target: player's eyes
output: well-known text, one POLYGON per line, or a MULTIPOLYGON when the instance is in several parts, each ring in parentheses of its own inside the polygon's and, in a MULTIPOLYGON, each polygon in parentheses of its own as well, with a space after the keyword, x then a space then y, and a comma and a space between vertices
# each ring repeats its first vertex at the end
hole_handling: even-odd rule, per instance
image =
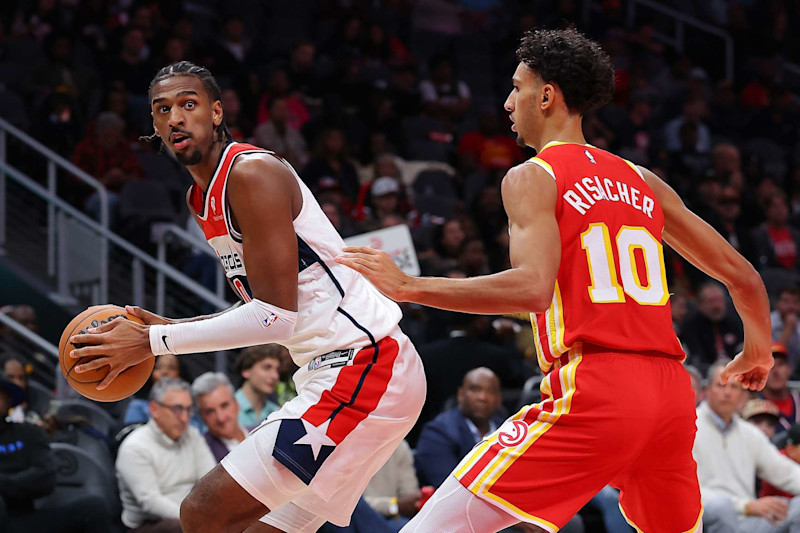
POLYGON ((185 107, 189 108, 190 109, 195 107, 195 102, 191 100, 190 100, 186 102, 185 107))
POLYGON ((167 106, 159 106, 158 111, 158 112, 163 113, 165 113, 169 111, 169 107, 167 106))

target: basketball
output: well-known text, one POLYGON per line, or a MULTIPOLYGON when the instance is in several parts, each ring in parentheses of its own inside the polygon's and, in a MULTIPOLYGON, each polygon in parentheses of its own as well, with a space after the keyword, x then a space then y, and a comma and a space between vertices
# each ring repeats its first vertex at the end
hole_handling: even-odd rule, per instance
POLYGON ((59 362, 62 373, 70 385, 82 395, 90 399, 103 402, 111 402, 120 400, 130 396, 139 390, 146 382, 150 376, 155 363, 155 357, 151 357, 140 363, 123 371, 105 390, 97 390, 97 385, 106 377, 108 370, 107 366, 79 374, 73 370, 78 365, 96 358, 97 357, 85 357, 78 359, 71 358, 69 354, 73 349, 82 347, 68 341, 74 335, 86 333, 89 328, 97 327, 120 317, 137 322, 142 323, 141 319, 126 313, 124 308, 111 304, 90 307, 76 316, 67 326, 62 334, 59 344, 59 362))

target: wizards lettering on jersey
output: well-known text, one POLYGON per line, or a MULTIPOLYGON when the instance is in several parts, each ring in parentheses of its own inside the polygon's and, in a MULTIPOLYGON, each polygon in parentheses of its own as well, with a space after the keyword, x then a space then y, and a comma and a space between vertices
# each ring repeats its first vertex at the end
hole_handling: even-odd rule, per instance
POLYGON ((594 204, 600 201, 623 202, 639 210, 652 219, 655 203, 653 199, 643 193, 638 189, 625 183, 607 178, 594 177, 585 177, 573 184, 563 195, 564 200, 582 215, 589 211, 594 204))
POLYGON ((237 252, 234 252, 230 254, 218 254, 221 262, 226 272, 243 268, 243 264, 237 252))

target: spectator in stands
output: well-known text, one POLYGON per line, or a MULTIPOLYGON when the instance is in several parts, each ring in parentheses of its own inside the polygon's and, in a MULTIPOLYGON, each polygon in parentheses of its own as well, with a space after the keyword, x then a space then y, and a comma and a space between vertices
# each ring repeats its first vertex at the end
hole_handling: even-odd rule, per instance
POLYGON ((683 113, 679 116, 667 122, 664 130, 665 140, 667 150, 675 152, 681 150, 683 146, 680 133, 682 128, 685 124, 691 124, 696 126, 696 135, 693 147, 698 153, 706 153, 710 151, 711 147, 711 136, 709 128, 703 121, 706 117, 708 111, 707 104, 703 98, 695 97, 685 103, 683 109, 683 113))
POLYGON ((722 188, 716 201, 712 205, 713 215, 712 224, 715 228, 731 245, 751 262, 755 264, 757 260, 756 252, 751 230, 745 223, 741 216, 742 212, 742 204, 741 193, 734 187, 728 186, 722 188))
POLYGON ((704 385, 702 375, 698 369, 691 365, 685 365, 685 367, 690 376, 692 389, 693 389, 695 397, 695 405, 698 406, 704 399, 704 385))
POLYGON ((800 360, 800 321, 798 317, 800 313, 800 290, 795 286, 788 286, 780 290, 774 309, 770 315, 772 327, 772 337, 774 341, 786 347, 793 373, 797 371, 800 360))
POLYGON ((363 232, 361 227, 343 213, 342 205, 326 196, 320 197, 320 207, 339 234, 344 238, 359 234, 363 232))
MULTIPOLYGON (((119 192, 128 181, 143 178, 143 170, 124 136, 125 124, 122 118, 112 112, 104 112, 97 117, 94 134, 88 136, 78 143, 73 158, 73 163, 96 179, 108 189, 109 213, 113 215, 116 210, 119 192)), ((99 195, 95 192, 86 201, 86 212, 99 219, 100 209, 99 195)))
POLYGON ((445 271, 453 269, 457 267, 457 260, 466 237, 461 221, 457 219, 451 219, 436 227, 434 239, 433 250, 423 254, 419 257, 423 275, 440 275, 445 271))
POLYGON ((28 387, 28 376, 25 366, 21 360, 14 357, 9 357, 2 360, 2 376, 22 389, 25 393, 25 401, 13 408, 10 413, 10 420, 14 422, 27 422, 42 425, 43 420, 49 409, 49 398, 44 398, 44 402, 32 402, 31 391, 28 387))
POLYGON ((120 446, 116 462, 116 468, 123 508, 122 522, 133 533, 178 533, 182 531, 179 518, 180 504, 198 480, 215 466, 215 460, 204 439, 196 429, 190 426, 189 422, 194 410, 189 383, 173 378, 163 378, 156 383, 150 393, 151 419, 144 425, 131 432, 120 446))
MULTIPOLYGON (((424 426, 417 443, 415 460, 418 477, 421 482, 438 488, 472 447, 503 423, 503 418, 497 415, 501 402, 501 393, 500 382, 496 374, 486 367, 480 367, 472 370, 465 375, 461 386, 458 391, 458 406, 442 413, 424 426)), ((577 516, 559 531, 566 533, 576 533, 584 531, 581 517, 577 516)), ((521 524, 522 532, 534 531, 521 524)))
POLYGON ((457 122, 465 114, 471 103, 471 92, 466 83, 456 78, 454 65, 451 57, 443 53, 434 57, 430 63, 430 77, 420 82, 420 91, 424 108, 429 115, 434 116, 446 123, 457 122))
POLYGON ((320 182, 325 177, 334 178, 341 186, 348 201, 352 204, 356 201, 359 188, 358 176, 354 166, 349 159, 344 131, 336 127, 328 127, 320 136, 314 155, 306 166, 301 170, 300 175, 309 187, 318 193, 320 182))
POLYGON ((161 379, 168 378, 176 379, 180 377, 180 363, 178 358, 170 353, 165 355, 157 357, 149 380, 129 403, 123 421, 125 425, 147 422, 150 418, 150 407, 149 392, 161 379))
POLYGON ((756 250, 757 266, 760 269, 772 267, 791 269, 800 269, 800 264, 798 260, 798 254, 800 250, 800 233, 788 225, 789 210, 785 196, 781 193, 777 193, 767 200, 765 208, 766 222, 753 231, 753 237, 756 250))
POLYGON ((499 379, 493 371, 485 367, 478 367, 466 373, 458 390, 458 406, 442 413, 424 426, 417 442, 415 461, 419 480, 424 484, 428 484, 438 487, 474 445, 499 427, 503 420, 497 413, 502 399, 499 379))
POLYGON ((693 316, 689 316, 681 329, 682 340, 688 348, 691 359, 690 363, 703 371, 716 361, 733 357, 741 350, 743 339, 742 325, 738 318, 730 313, 725 290, 721 284, 711 281, 701 286, 698 292, 697 304, 698 310, 693 316))
MULTIPOLYGON (((419 352, 426 369, 426 377, 428 384, 427 398, 420 417, 419 425, 432 419, 443 407, 448 399, 457 394, 462 396, 464 389, 464 376, 473 369, 479 367, 488 367, 506 388, 521 387, 525 379, 522 363, 522 355, 515 350, 490 343, 485 340, 491 327, 491 319, 483 315, 451 313, 446 315, 452 325, 448 338, 421 346, 419 352)), ((424 482, 430 483, 430 479, 424 482)))
POLYGON ((419 510, 418 505, 421 494, 418 480, 416 476, 412 452, 407 442, 403 441, 382 467, 371 479, 364 492, 364 498, 371 507, 386 518, 387 523, 394 532, 398 532, 419 510))
POLYGON ((251 45, 249 40, 245 34, 245 27, 242 19, 237 16, 230 16, 223 22, 222 34, 219 38, 216 49, 214 53, 214 70, 223 78, 227 76, 234 77, 242 72, 249 61, 249 53, 251 45))
POLYGON ((192 383, 191 390, 194 401, 200 416, 207 429, 203 436, 217 462, 221 461, 224 456, 237 445, 243 441, 252 427, 243 427, 238 423, 239 405, 234 396, 234 389, 226 375, 218 372, 206 372, 200 376, 192 383))
MULTIPOLYGON (((790 427, 786 434, 786 443, 784 447, 779 450, 781 454, 787 457, 796 463, 800 463, 800 424, 795 424, 790 427)), ((793 495, 790 493, 775 487, 766 481, 762 481, 758 497, 763 498, 773 496, 792 499, 793 495)))
POLYGON ((766 386, 759 396, 774 403, 780 411, 780 418, 777 433, 785 431, 793 424, 800 422, 800 395, 788 387, 788 381, 792 371, 789 361, 786 348, 782 344, 774 343, 771 348, 774 361, 774 365, 769 374, 766 386))
POLYGON ((500 131, 498 116, 493 107, 491 110, 485 110, 479 115, 478 129, 464 134, 459 142, 458 149, 460 167, 465 173, 479 168, 487 171, 497 169, 506 170, 521 161, 523 157, 522 151, 513 138, 500 131))
POLYGON ((400 211, 400 199, 401 185, 394 177, 386 176, 382 176, 374 180, 371 185, 369 192, 370 199, 369 204, 365 209, 367 218, 361 223, 365 231, 372 231, 381 228, 381 221, 385 216, 394 215, 404 219, 400 211))
POLYGON ((0 529, 5 533, 27 533, 36 532, 59 533, 107 533, 113 530, 111 515, 106 502, 94 495, 83 495, 67 503, 51 502, 45 505, 35 506, 35 500, 52 493, 56 483, 56 473, 45 433, 36 425, 24 422, 12 423, 7 420, 8 411, 22 402, 25 394, 22 389, 7 379, 0 379, 0 529))
POLYGON ((472 238, 465 241, 460 252, 457 267, 469 277, 486 275, 490 273, 488 259, 483 241, 477 238, 472 238))
POLYGON ((288 117, 286 121, 288 127, 299 131, 309 120, 309 111, 301 95, 294 91, 286 70, 282 69, 275 69, 269 74, 267 91, 261 95, 258 106, 258 123, 260 124, 270 119, 271 113, 271 103, 276 99, 285 99, 288 107, 288 117))
POLYGON ((122 46, 120 52, 108 62, 103 72, 103 78, 109 85, 132 89, 142 87, 148 87, 153 74, 154 68, 149 58, 149 49, 143 32, 136 28, 129 28, 122 37, 122 46))
POLYGON ((234 89, 226 88, 221 91, 221 103, 225 112, 225 121, 231 134, 232 139, 236 142, 246 142, 247 131, 253 131, 247 128, 246 124, 246 118, 243 116, 241 100, 238 94, 234 89))
POLYGON ((709 174, 714 176, 724 187, 732 187, 734 191, 741 192, 745 186, 745 178, 742 170, 741 161, 741 155, 739 150, 734 144, 723 142, 715 145, 712 150, 711 155, 711 162, 712 166, 709 170, 709 174))
POLYGON ((5 314, 18 323, 34 333, 38 333, 38 322, 35 310, 29 305, 21 304, 19 305, 7 305, 0 308, 0 312, 5 314))
POLYGON ((742 418, 757 427, 771 440, 775 435, 780 416, 780 412, 775 404, 768 400, 757 398, 753 398, 746 402, 742 411, 742 418))
POLYGON ((788 501, 773 497, 757 498, 755 485, 756 475, 776 486, 795 494, 800 494, 800 466, 780 454, 759 428, 745 422, 735 412, 746 392, 736 381, 722 386, 719 376, 725 365, 719 361, 709 369, 706 400, 698 409, 697 431, 693 453, 698 465, 698 475, 704 507, 703 526, 707 533, 736 533, 793 531, 800 526, 800 497, 788 501))
POLYGON ((244 380, 240 388, 236 391, 235 396, 240 408, 238 419, 240 426, 257 426, 273 412, 279 410, 279 405, 275 402, 276 386, 279 380, 279 369, 281 365, 281 358, 280 351, 286 348, 276 344, 267 344, 244 348, 236 361, 236 372, 244 380))
POLYGON ((274 98, 270 105, 270 118, 255 129, 254 134, 256 145, 273 151, 285 159, 296 169, 302 169, 309 160, 309 153, 305 140, 299 131, 289 126, 288 122, 289 114, 289 104, 285 98, 274 98))

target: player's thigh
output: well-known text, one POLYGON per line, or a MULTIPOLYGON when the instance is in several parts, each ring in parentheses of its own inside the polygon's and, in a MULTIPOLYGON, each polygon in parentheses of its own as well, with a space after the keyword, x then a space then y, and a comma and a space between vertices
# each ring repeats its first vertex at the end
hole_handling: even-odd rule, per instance
POLYGON ((239 485, 222 466, 217 465, 197 483, 181 505, 180 516, 185 533, 213 531, 218 533, 243 531, 267 512, 268 508, 239 485))
POLYGON ((611 483, 621 490, 620 505, 627 520, 641 530, 650 533, 667 533, 699 531, 702 507, 697 472, 697 466, 692 455, 692 449, 695 433, 695 422, 693 413, 687 411, 686 416, 663 420, 662 432, 655 432, 644 452, 626 471, 611 483))

